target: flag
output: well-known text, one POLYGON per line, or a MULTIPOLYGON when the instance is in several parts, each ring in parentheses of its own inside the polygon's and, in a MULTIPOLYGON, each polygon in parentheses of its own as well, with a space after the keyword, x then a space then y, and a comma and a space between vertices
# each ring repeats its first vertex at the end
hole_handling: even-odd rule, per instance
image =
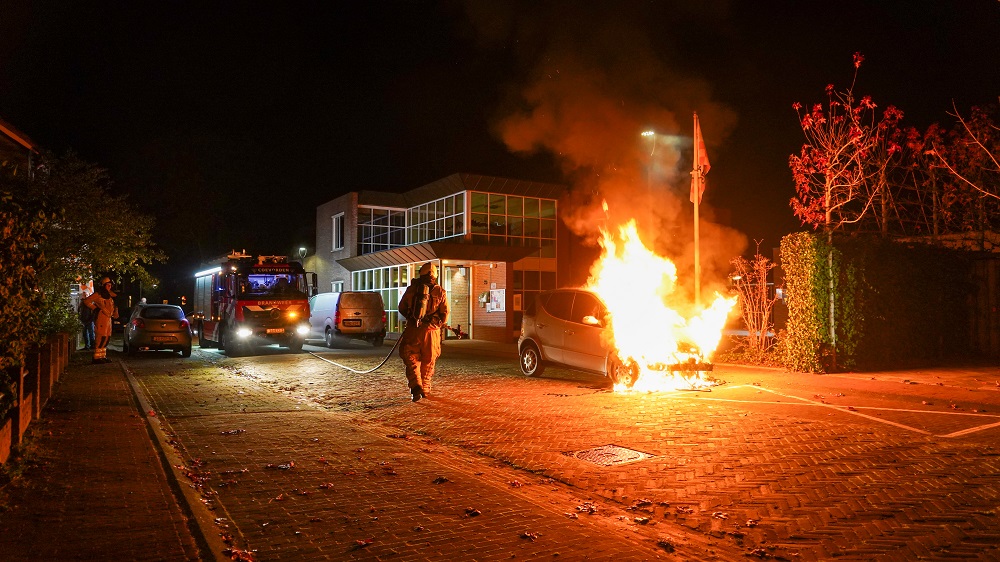
POLYGON ((698 118, 696 112, 694 115, 694 150, 691 188, 690 191, 690 200, 692 203, 696 202, 700 204, 705 187, 705 174, 707 174, 710 168, 710 164, 702 135, 698 118))

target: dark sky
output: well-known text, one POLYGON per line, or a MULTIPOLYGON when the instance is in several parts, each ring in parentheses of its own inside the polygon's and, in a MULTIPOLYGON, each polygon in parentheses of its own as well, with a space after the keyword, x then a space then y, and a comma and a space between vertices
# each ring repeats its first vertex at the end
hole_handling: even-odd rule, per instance
POLYGON ((922 128, 935 121, 950 123, 952 99, 960 110, 997 100, 1000 90, 1000 7, 998 0, 787 2, 766 1, 364 2, 107 2, 63 0, 0 5, 0 115, 46 148, 59 152, 70 149, 110 170, 117 188, 158 221, 157 239, 172 260, 159 274, 188 276, 201 259, 235 248, 262 253, 289 253, 302 244, 312 247, 316 206, 347 191, 363 189, 405 191, 459 171, 567 184, 579 193, 571 218, 593 223, 595 200, 607 197, 617 218, 652 211, 646 228, 666 233, 684 218, 690 154, 672 149, 666 136, 654 153, 656 198, 636 199, 645 183, 651 148, 638 134, 644 129, 690 137, 692 111, 698 111, 712 164, 704 205, 707 218, 720 224, 720 237, 763 240, 766 249, 800 226, 787 205, 794 191, 786 160, 804 141, 791 103, 820 103, 826 83, 847 87, 853 76, 852 53, 865 54, 855 91, 904 110, 904 124, 922 128))

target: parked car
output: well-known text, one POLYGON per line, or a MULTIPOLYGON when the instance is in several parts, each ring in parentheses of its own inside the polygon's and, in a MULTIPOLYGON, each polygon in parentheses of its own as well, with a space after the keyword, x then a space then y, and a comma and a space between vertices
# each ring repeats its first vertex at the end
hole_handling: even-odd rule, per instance
POLYGON ((608 349, 607 342, 611 339, 605 336, 607 308, 596 293, 582 289, 558 289, 541 292, 533 303, 529 303, 523 315, 521 334, 518 341, 519 361, 522 373, 528 376, 540 376, 547 365, 567 367, 607 376, 614 385, 623 382, 631 386, 638 376, 638 369, 636 365, 624 366, 613 349, 608 349))
POLYGON ((190 357, 192 346, 192 333, 190 324, 179 305, 145 304, 135 306, 124 328, 123 339, 123 349, 128 356, 142 350, 160 350, 169 349, 180 353, 184 357, 190 357))
POLYGON ((310 314, 310 333, 307 339, 322 339, 327 347, 333 347, 339 342, 346 342, 352 339, 367 340, 377 347, 382 345, 386 334, 387 319, 384 304, 380 292, 349 291, 336 293, 321 293, 309 298, 310 314))
MULTIPOLYGON (((521 334, 518 342, 519 362, 522 373, 528 376, 540 376, 548 364, 605 375, 613 383, 633 387, 640 373, 639 365, 634 360, 625 365, 608 343, 614 340, 608 332, 607 307, 595 292, 583 289, 558 289, 541 292, 534 302, 528 304, 523 314, 521 334)), ((713 366, 703 360, 697 347, 687 342, 680 342, 673 362, 648 364, 647 369, 677 372, 698 372, 711 371, 713 366)))

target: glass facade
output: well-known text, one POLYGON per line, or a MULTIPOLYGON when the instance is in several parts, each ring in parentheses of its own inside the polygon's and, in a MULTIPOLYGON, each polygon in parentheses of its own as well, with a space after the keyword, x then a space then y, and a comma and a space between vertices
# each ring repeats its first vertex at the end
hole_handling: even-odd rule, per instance
POLYGON ((406 244, 415 244, 465 235, 465 191, 407 209, 407 221, 406 244))
POLYGON ((352 272, 352 284, 353 290, 379 292, 382 297, 387 313, 387 332, 400 332, 402 327, 398 312, 398 303, 410 281, 411 275, 411 264, 406 264, 352 272))
POLYGON ((517 196, 480 192, 470 192, 470 224, 473 243, 482 244, 532 247, 538 249, 527 257, 556 258, 556 200, 517 196))
POLYGON ((361 255, 402 246, 406 244, 406 211, 398 209, 358 206, 357 233, 357 254, 361 255))

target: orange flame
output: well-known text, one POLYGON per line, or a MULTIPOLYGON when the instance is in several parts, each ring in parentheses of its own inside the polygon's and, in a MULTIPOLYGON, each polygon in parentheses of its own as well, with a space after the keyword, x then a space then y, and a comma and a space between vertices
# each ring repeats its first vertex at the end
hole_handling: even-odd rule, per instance
MULTIPOLYGON (((660 391, 711 386, 700 371, 672 371, 668 366, 698 361, 699 356, 688 353, 689 345, 695 345, 707 362, 719 344, 727 317, 736 303, 736 296, 728 298, 717 293, 713 303, 688 319, 667 304, 677 287, 677 268, 670 259, 656 255, 643 244, 638 234, 635 219, 618 228, 617 238, 602 227, 601 234, 602 257, 592 266, 586 288, 595 291, 607 305, 612 342, 606 342, 626 365, 633 362, 638 366, 639 376, 631 390, 660 391)), ((615 391, 628 390, 625 384, 616 384, 615 391)))

